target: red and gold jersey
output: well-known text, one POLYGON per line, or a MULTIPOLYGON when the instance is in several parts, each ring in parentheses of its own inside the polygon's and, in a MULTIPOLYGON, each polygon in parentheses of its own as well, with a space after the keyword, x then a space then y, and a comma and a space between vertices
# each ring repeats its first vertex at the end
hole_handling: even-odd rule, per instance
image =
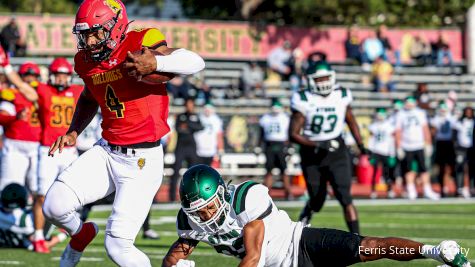
POLYGON ((13 117, 26 110, 26 117, 23 119, 18 119, 14 118, 10 123, 3 125, 4 129, 4 135, 11 139, 35 142, 39 142, 40 140, 41 129, 36 106, 25 98, 17 89, 9 88, 5 88, 0 91, 0 110, 13 117))
POLYGON ((39 117, 42 126, 41 145, 50 146, 60 136, 65 134, 70 127, 77 101, 84 87, 77 85, 72 85, 62 91, 57 90, 56 88, 47 84, 40 84, 38 87, 38 93, 39 117))
POLYGON ((128 76, 123 66, 128 51, 139 51, 143 46, 150 47, 155 47, 165 42, 164 36, 158 29, 151 29, 135 30, 128 33, 123 41, 111 54, 109 58, 99 63, 86 58, 83 51, 78 52, 75 57, 75 70, 84 81, 88 90, 99 104, 101 109, 103 118, 102 126, 103 132, 101 136, 110 143, 118 145, 128 145, 140 143, 157 141, 170 131, 166 121, 168 116, 168 98, 165 84, 151 84, 137 81, 136 78, 128 76))

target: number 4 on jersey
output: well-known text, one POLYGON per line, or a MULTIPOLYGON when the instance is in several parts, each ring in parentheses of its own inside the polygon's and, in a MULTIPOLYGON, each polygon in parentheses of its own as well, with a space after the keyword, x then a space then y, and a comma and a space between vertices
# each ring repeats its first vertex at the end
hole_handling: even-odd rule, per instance
POLYGON ((124 117, 124 113, 122 112, 126 109, 125 108, 124 104, 119 100, 115 93, 113 89, 109 84, 108 86, 107 84, 105 97, 107 106, 112 113, 113 110, 116 114, 117 119, 118 118, 122 118, 124 117))

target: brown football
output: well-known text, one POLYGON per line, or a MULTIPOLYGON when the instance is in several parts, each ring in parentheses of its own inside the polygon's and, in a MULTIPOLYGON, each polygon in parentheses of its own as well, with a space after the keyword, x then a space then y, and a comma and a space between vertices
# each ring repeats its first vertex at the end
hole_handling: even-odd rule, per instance
MULTIPOLYGON (((165 83, 169 81, 174 78, 177 75, 173 73, 163 72, 155 72, 155 71, 151 73, 142 77, 141 81, 147 83, 156 84, 165 83)), ((149 49, 155 55, 163 56, 163 54, 157 51, 149 49)), ((142 54, 142 50, 140 50, 132 52, 132 54, 136 55, 137 54, 142 54)))

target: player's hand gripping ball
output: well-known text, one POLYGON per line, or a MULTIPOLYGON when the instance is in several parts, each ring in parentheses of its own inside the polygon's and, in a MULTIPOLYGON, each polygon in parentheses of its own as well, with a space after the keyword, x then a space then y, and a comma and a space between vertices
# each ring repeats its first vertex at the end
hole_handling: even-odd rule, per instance
POLYGON ((155 56, 163 56, 163 54, 157 51, 145 47, 141 50, 135 51, 128 53, 124 66, 127 70, 129 75, 136 77, 138 81, 154 84, 158 84, 167 82, 175 77, 175 73, 161 72, 156 72, 156 61, 155 56))

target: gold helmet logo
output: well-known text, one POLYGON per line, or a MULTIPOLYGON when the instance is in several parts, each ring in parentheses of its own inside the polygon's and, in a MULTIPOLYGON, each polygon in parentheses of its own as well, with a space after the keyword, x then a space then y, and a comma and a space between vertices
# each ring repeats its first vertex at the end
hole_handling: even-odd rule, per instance
POLYGON ((141 170, 145 165, 145 158, 139 158, 137 162, 137 164, 141 170))
POLYGON ((116 14, 122 10, 121 4, 116 0, 105 0, 104 3, 106 5, 116 14))

